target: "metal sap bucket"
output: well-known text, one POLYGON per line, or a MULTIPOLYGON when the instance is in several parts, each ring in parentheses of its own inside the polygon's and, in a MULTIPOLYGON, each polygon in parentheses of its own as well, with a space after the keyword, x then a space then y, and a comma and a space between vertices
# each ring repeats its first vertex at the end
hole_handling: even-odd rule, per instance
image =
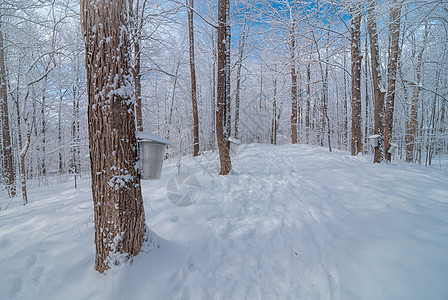
POLYGON ((230 146, 229 153, 231 157, 237 157, 238 153, 239 146, 241 145, 241 141, 238 140, 234 138, 231 137, 227 139, 230 143, 230 146))
POLYGON ((147 132, 136 132, 136 136, 138 144, 138 158, 140 162, 140 171, 141 179, 145 180, 149 180, 160 179, 161 175, 162 168, 166 145, 171 144, 170 141, 158 136, 152 134, 147 132))

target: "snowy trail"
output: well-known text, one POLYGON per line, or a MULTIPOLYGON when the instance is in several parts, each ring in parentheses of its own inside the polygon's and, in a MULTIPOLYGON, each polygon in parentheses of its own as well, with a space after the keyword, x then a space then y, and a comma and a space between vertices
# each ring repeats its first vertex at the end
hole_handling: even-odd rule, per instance
POLYGON ((87 180, 82 181, 82 188, 74 192, 67 183, 52 190, 35 190, 35 200, 30 205, 0 212, 0 278, 0 299, 57 298, 80 299, 377 299, 448 299, 448 171, 401 163, 386 165, 372 165, 370 157, 353 157, 342 151, 330 153, 324 148, 302 145, 255 145, 244 145, 239 157, 232 159, 233 173, 227 177, 209 176, 218 173, 217 153, 207 153, 197 158, 182 158, 182 170, 195 176, 201 184, 201 195, 197 203, 187 207, 175 207, 166 197, 166 184, 177 172, 175 162, 165 165, 162 180, 142 183, 148 227, 160 238, 160 248, 148 254, 144 253, 135 258, 133 264, 116 267, 103 277, 92 270, 94 253, 91 198, 87 180))

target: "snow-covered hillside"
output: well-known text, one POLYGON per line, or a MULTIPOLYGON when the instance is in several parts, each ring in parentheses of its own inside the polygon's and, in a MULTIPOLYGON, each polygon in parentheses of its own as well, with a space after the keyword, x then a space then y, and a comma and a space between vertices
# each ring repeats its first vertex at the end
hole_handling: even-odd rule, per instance
POLYGON ((161 247, 133 258, 133 263, 114 267, 103 276, 94 271, 93 216, 89 180, 84 178, 76 191, 71 183, 30 190, 30 204, 24 207, 17 205, 0 212, 0 299, 303 299, 448 299, 448 171, 398 162, 387 165, 372 165, 370 156, 351 157, 347 152, 329 152, 324 148, 302 145, 243 145, 239 157, 232 159, 233 173, 227 177, 218 176, 218 153, 206 153, 197 158, 183 158, 180 162, 181 172, 192 174, 200 185, 200 191, 184 185, 178 194, 191 192, 195 204, 181 208, 168 200, 166 190, 172 191, 172 178, 178 171, 175 160, 164 167, 161 181, 143 181, 143 190, 147 223, 161 247))

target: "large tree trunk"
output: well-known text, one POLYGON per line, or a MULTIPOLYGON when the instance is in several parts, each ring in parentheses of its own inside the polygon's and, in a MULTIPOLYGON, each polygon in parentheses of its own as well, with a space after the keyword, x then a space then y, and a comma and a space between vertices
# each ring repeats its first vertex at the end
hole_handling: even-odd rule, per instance
POLYGON ((7 95, 6 73, 5 62, 5 58, 3 40, 3 35, 1 19, 0 17, 0 95, 1 117, 2 139, 3 146, 2 149, 2 170, 3 174, 2 175, 5 181, 6 187, 10 196, 14 197, 16 193, 15 180, 15 175, 13 162, 11 141, 9 121, 9 117, 7 95))
POLYGON ((134 92, 129 54, 128 9, 125 0, 108 1, 98 1, 81 0, 81 22, 86 44, 86 60, 88 97, 89 101, 88 110, 90 155, 95 224, 95 239, 96 249, 95 268, 101 273, 110 268, 110 264, 118 264, 122 258, 137 255, 140 251, 144 240, 145 228, 145 217, 139 175, 136 168, 137 153, 136 148, 134 108, 133 96, 134 92))
POLYGON ((189 34, 190 63, 191 93, 192 106, 193 118, 193 140, 194 150, 193 155, 194 157, 199 155, 199 128, 198 111, 197 102, 196 79, 195 63, 194 44, 194 34, 193 11, 192 11, 194 4, 194 0, 189 0, 188 18, 189 34))
POLYGON ((216 125, 216 129, 221 169, 219 175, 227 175, 231 169, 231 161, 229 153, 229 143, 228 139, 230 136, 230 118, 229 114, 230 106, 228 93, 230 85, 229 77, 230 69, 230 43, 229 30, 227 22, 229 6, 229 0, 219 0, 218 5, 218 54, 218 62, 217 93, 216 125))
POLYGON ((360 33, 361 13, 359 5, 356 5, 351 12, 351 49, 352 71, 352 121, 351 154, 356 155, 362 151, 361 121, 361 61, 362 59, 360 45, 360 33))
POLYGON ((385 122, 385 135, 384 139, 385 145, 385 157, 387 162, 391 162, 391 154, 389 151, 391 143, 393 126, 394 111, 395 89, 397 69, 399 58, 399 42, 401 10, 402 4, 401 0, 394 0, 392 3, 393 6, 390 13, 391 19, 390 29, 391 39, 389 52, 388 75, 388 86, 386 103, 385 122))
POLYGON ((378 36, 375 18, 375 0, 369 0, 368 13, 368 20, 367 25, 370 38, 371 64, 371 68, 374 92, 374 134, 381 136, 378 140, 378 146, 374 150, 374 163, 379 163, 383 160, 384 140, 384 129, 383 125, 384 111, 384 98, 385 94, 381 88, 381 82, 378 43, 378 36))

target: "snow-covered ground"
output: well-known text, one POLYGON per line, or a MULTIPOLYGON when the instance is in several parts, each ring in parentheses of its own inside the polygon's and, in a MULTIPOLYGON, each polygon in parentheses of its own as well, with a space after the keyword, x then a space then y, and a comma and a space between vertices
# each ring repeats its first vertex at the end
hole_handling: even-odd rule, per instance
MULTIPOLYGON (((160 248, 133 258, 133 263, 115 267, 103 276, 94 271, 93 216, 89 179, 81 179, 79 189, 74 190, 72 182, 30 190, 30 204, 24 207, 14 203, 6 210, 0 211, 0 299, 448 299, 448 170, 398 162, 379 165, 372 164, 370 156, 351 157, 348 153, 337 151, 330 153, 324 148, 302 145, 243 145, 240 155, 232 160, 233 172, 227 177, 213 175, 218 173, 218 153, 206 153, 197 158, 182 158, 180 164, 182 172, 192 174, 200 184, 200 195, 196 203, 187 207, 177 207, 166 196, 167 185, 178 171, 175 160, 164 167, 161 181, 143 181, 143 192, 148 226, 159 239, 160 248)), ((184 186, 178 193, 189 192, 184 186)), ((9 200, 1 199, 2 205, 9 200)))

